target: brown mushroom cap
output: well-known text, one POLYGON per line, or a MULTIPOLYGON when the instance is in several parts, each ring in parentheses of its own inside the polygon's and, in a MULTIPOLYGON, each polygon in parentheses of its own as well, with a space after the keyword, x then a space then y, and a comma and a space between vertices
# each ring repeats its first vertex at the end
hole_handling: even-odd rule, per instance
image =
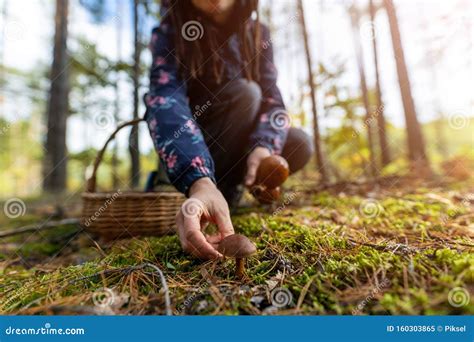
POLYGON ((257 176, 256 178, 257 184, 264 184, 268 189, 272 189, 277 187, 281 185, 288 178, 289 172, 289 167, 287 161, 283 157, 276 155, 271 156, 267 157, 262 160, 257 171, 257 176))
POLYGON ((229 257, 242 258, 248 257, 256 252, 256 246, 245 236, 238 234, 234 234, 229 236, 228 236, 221 241, 218 246, 218 251, 222 254, 229 257))

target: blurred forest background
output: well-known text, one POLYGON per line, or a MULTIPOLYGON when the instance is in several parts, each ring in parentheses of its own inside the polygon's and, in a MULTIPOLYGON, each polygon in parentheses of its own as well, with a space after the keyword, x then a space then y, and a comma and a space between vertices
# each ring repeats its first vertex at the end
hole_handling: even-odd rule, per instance
MULTIPOLYGON (((311 169, 319 168, 321 182, 372 178, 396 173, 443 174, 461 179, 469 177, 474 156, 472 112, 473 48, 473 2, 468 0, 362 0, 276 1, 262 0, 260 4, 263 20, 271 29, 280 86, 294 126, 304 127, 314 138, 318 146, 311 169)), ((151 30, 160 21, 160 2, 155 0, 36 0, 24 1, 0 0, 0 198, 41 196, 45 192, 80 192, 98 150, 120 122, 144 115, 143 95, 147 90, 151 57, 147 48, 151 30)), ((142 188, 148 172, 156 168, 157 160, 146 126, 119 135, 116 145, 107 153, 97 182, 104 188, 142 188)))

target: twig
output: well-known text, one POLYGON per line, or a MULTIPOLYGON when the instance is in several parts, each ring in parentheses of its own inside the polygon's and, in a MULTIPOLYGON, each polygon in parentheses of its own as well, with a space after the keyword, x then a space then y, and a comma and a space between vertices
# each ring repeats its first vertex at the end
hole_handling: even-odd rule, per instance
POLYGON ((299 297, 297 302, 296 309, 297 313, 299 311, 309 289, 316 276, 317 275, 315 275, 310 278, 310 279, 305 285, 302 289, 299 297))
POLYGON ((169 291, 167 283, 163 273, 159 267, 153 264, 149 263, 145 263, 136 267, 138 268, 142 265, 142 268, 147 267, 153 268, 159 275, 164 292, 165 300, 166 311, 165 311, 167 316, 171 316, 172 315, 171 304, 169 293, 169 291))
POLYGON ((39 225, 29 225, 0 232, 0 238, 4 238, 25 233, 30 232, 45 230, 57 227, 63 225, 70 225, 74 224, 78 225, 80 221, 78 218, 70 218, 68 219, 63 219, 63 220, 47 222, 39 225))

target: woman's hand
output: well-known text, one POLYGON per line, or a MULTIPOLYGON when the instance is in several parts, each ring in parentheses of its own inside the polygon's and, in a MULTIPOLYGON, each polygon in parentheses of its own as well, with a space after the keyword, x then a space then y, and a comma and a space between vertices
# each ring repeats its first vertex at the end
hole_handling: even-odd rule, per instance
POLYGON ((247 187, 251 187, 255 182, 257 170, 262 160, 267 157, 273 155, 268 148, 258 146, 252 151, 247 159, 247 173, 244 180, 247 187))
POLYGON ((176 218, 176 221, 181 244, 184 250, 201 259, 215 259, 223 256, 216 249, 219 242, 225 237, 234 233, 234 229, 230 217, 229 207, 224 197, 212 181, 208 178, 202 178, 194 182, 189 191, 189 197, 183 204, 176 218), (210 236, 205 236, 202 231, 209 223, 213 223, 217 225, 218 229, 218 233, 210 236))

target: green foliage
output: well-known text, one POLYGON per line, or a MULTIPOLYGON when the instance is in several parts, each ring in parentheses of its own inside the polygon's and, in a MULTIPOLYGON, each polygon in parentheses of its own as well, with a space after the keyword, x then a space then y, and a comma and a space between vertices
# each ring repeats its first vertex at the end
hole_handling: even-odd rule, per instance
MULTIPOLYGON (((3 270, 0 280, 4 285, 0 290, 0 306, 3 313, 20 313, 26 305, 41 311, 41 305, 79 302, 91 306, 93 293, 105 285, 118 293, 127 293, 134 298, 120 310, 138 313, 148 312, 163 313, 163 304, 148 304, 153 296, 161 298, 159 281, 148 272, 130 271, 130 268, 148 261, 159 266, 165 274, 174 306, 181 309, 178 313, 213 314, 259 314, 271 308, 270 292, 274 286, 286 288, 294 299, 281 313, 304 314, 473 314, 474 307, 471 303, 458 307, 449 304, 450 289, 461 288, 471 293, 474 282, 474 266, 473 241, 462 229, 462 220, 469 211, 463 204, 453 202, 450 191, 433 193, 432 189, 418 187, 401 196, 388 194, 376 200, 380 207, 376 214, 362 209, 367 199, 356 195, 336 196, 326 191, 308 197, 305 207, 296 207, 289 203, 276 213, 259 209, 249 213, 244 210, 232 217, 236 232, 246 235, 256 243, 258 253, 247 261, 247 278, 243 283, 234 279, 234 260, 202 262, 183 253, 177 236, 152 237, 120 241, 99 250, 93 245, 83 246, 72 255, 70 251, 61 256, 64 240, 71 232, 71 227, 49 232, 39 240, 32 239, 20 252, 32 268, 16 265, 3 270), (64 264, 51 273, 42 271, 40 259, 58 254, 55 260, 64 264), (80 264, 69 264, 67 260, 84 259, 80 264), (255 298, 263 298, 262 304, 255 304, 255 298)), ((4 252, 3 259, 8 260, 10 256, 4 252)), ((14 238, 9 243, 14 243, 21 238, 14 238)))

